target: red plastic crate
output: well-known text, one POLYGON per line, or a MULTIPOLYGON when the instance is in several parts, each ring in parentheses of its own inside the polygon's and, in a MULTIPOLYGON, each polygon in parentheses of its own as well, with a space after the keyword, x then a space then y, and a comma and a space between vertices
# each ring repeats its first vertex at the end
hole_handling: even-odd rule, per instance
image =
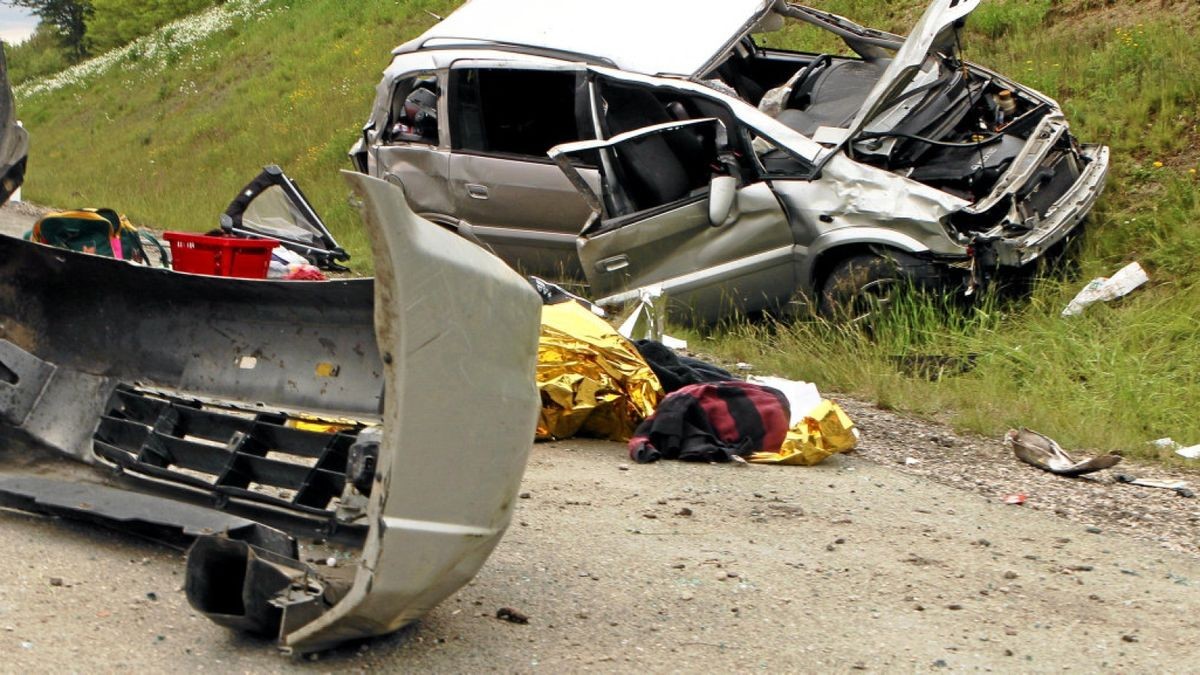
POLYGON ((263 279, 267 277, 272 250, 280 244, 276 240, 266 239, 211 236, 169 231, 162 234, 170 244, 172 256, 172 266, 175 271, 215 276, 263 279))

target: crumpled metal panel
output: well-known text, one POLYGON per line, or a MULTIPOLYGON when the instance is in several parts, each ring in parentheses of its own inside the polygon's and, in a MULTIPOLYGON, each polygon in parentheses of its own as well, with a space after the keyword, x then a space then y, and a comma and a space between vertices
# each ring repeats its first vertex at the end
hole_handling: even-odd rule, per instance
POLYGON ((640 422, 653 413, 664 393, 658 379, 634 346, 606 322, 578 303, 567 302, 543 307, 542 313, 542 333, 538 356, 537 381, 542 397, 542 409, 537 429, 537 439, 542 440, 569 438, 580 434, 619 441, 628 440, 640 422))
POLYGON ((377 179, 348 172, 344 175, 363 204, 363 217, 372 241, 377 273, 375 292, 376 335, 385 371, 384 421, 379 464, 369 504, 370 528, 352 587, 338 604, 313 622, 283 636, 284 646, 301 651, 315 651, 345 640, 391 632, 418 618, 472 578, 498 543, 509 522, 530 447, 537 415, 538 395, 533 379, 537 353, 540 300, 527 282, 493 256, 412 213, 400 189, 377 179))

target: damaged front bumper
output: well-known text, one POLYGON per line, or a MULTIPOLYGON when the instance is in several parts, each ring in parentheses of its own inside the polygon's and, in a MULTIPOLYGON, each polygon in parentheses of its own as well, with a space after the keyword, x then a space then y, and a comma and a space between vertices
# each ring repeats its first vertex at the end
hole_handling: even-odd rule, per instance
POLYGON ((1077 145, 1069 133, 1068 125, 1060 113, 1045 117, 989 195, 956 215, 960 230, 972 230, 971 243, 984 267, 994 266, 1020 268, 1034 262, 1065 239, 1082 224, 1103 192, 1110 165, 1109 147, 1098 145, 1077 145), (984 223, 996 220, 994 225, 972 227, 969 223, 984 223))
POLYGON ((286 649, 311 653, 347 640, 391 632, 416 619, 475 576, 508 525, 534 433, 540 400, 534 382, 541 302, 527 283, 497 258, 411 213, 399 188, 358 174, 346 175, 359 200, 375 257, 376 279, 317 283, 253 281, 178 274, 0 236, 0 503, 40 510, 87 501, 90 517, 160 528, 173 521, 162 501, 191 505, 177 531, 198 538, 189 553, 187 591, 191 604, 221 624, 275 636, 286 649), (63 455, 79 461, 66 480, 30 484, 22 475, 34 461, 44 477, 63 455), (77 483, 96 497, 55 497, 65 483, 77 483))

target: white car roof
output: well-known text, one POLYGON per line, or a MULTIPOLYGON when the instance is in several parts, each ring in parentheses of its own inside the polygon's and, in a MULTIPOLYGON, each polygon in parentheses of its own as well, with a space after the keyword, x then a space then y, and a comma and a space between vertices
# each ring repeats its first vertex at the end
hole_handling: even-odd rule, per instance
POLYGON ((398 47, 397 54, 427 47, 496 42, 604 58, 620 69, 651 75, 696 75, 733 41, 742 35, 767 12, 775 0, 553 0, 471 0, 417 39, 398 47))

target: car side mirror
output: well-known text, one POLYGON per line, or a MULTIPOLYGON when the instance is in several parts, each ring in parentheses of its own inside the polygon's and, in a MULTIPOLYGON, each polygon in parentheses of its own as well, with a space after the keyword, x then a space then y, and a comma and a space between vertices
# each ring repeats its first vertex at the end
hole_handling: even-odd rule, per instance
POLYGON ((739 217, 738 205, 737 180, 734 176, 724 175, 713 176, 710 186, 709 203, 709 222, 712 227, 720 227, 730 224, 739 217))

